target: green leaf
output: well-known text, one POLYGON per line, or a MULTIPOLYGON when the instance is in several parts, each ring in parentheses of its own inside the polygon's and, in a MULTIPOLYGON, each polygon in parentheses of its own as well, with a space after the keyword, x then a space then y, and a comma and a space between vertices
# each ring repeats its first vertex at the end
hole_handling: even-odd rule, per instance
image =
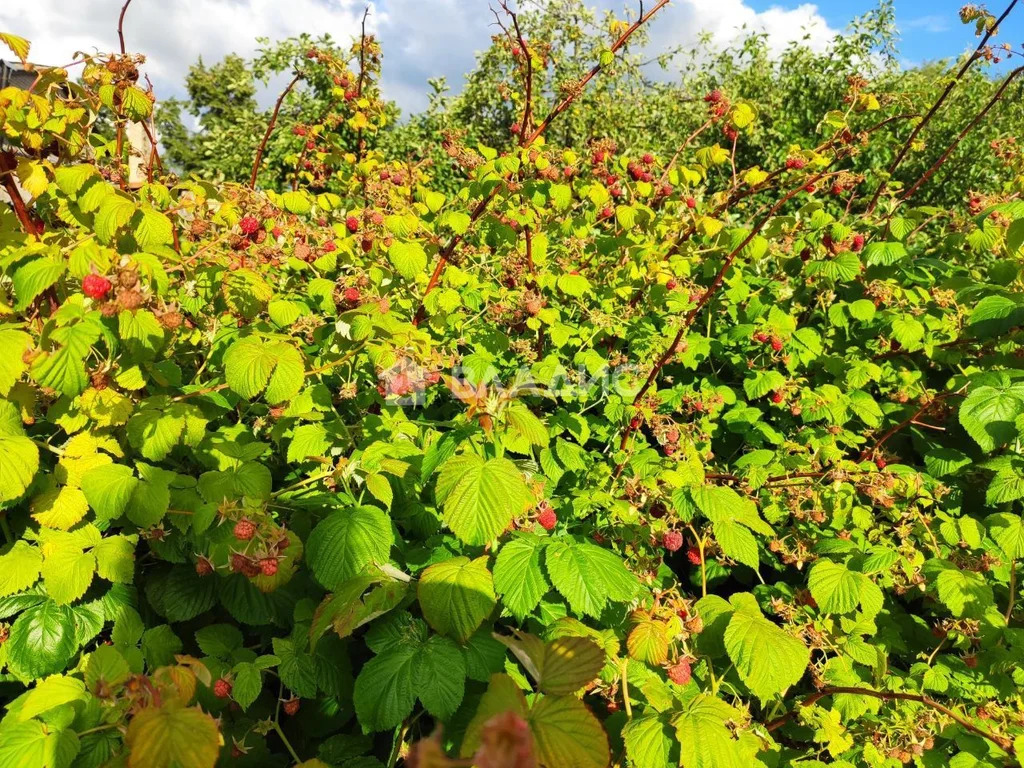
POLYGON ((8 724, 0 732, 0 764, 7 768, 69 768, 80 750, 79 739, 74 731, 55 728, 38 720, 8 724))
POLYGON ((169 217, 159 211, 148 207, 141 210, 138 222, 135 227, 134 233, 137 244, 143 249, 169 244, 173 242, 173 225, 169 217))
POLYGON ((85 672, 85 682, 91 692, 98 694, 105 692, 112 692, 130 677, 130 669, 128 663, 117 648, 111 645, 99 645, 89 656, 85 672))
POLYGON ((96 568, 99 576, 109 581, 117 583, 132 583, 134 576, 136 536, 115 535, 106 537, 91 550, 96 560, 96 568))
POLYGON ((55 283, 66 272, 66 263, 51 257, 42 257, 33 260, 19 267, 14 273, 12 279, 16 300, 15 309, 20 312, 26 309, 34 299, 55 283))
POLYGON ((104 244, 110 244, 119 230, 130 221, 138 209, 134 201, 113 192, 104 198, 95 217, 95 232, 98 240, 104 244))
POLYGON ((49 600, 24 610, 13 625, 6 646, 9 669, 17 677, 24 680, 33 680, 63 671, 77 648, 74 622, 70 609, 49 600))
POLYGON ((407 279, 412 279, 426 269, 427 263, 427 254, 420 243, 413 241, 394 241, 388 251, 388 258, 398 273, 407 279))
POLYGON ((1015 423, 1018 416, 1024 413, 1024 391, 1010 386, 995 387, 986 385, 972 388, 961 406, 959 412, 959 422, 984 451, 990 452, 1016 438, 1017 430, 1015 423))
POLYGON ((23 436, 0 435, 0 456, 4 457, 0 465, 0 503, 11 501, 22 496, 34 478, 39 466, 39 450, 32 440, 23 436))
POLYGON ((234 676, 231 695, 244 711, 255 702, 262 690, 262 674, 260 669, 254 664, 250 662, 242 662, 234 666, 232 671, 234 676))
POLYGON ((86 471, 82 476, 81 488, 90 506, 95 513, 98 520, 105 521, 113 520, 121 516, 125 511, 139 482, 130 467, 117 464, 107 464, 86 471))
POLYGON ((430 715, 445 721, 453 715, 461 703, 464 695, 466 674, 465 659, 459 647, 446 638, 434 635, 430 637, 421 647, 416 660, 415 685, 417 695, 430 715))
MULTIPOLYGON (((224 660, 228 660, 234 652, 243 646, 243 637, 238 628, 232 624, 211 624, 196 631, 195 636, 197 644, 204 654, 224 660)), ((275 654, 280 656, 277 650, 275 638, 275 654)))
POLYGON ((42 556, 38 549, 22 540, 17 540, 9 551, 0 557, 0 597, 5 597, 26 589, 34 584, 39 576, 42 562, 42 556))
POLYGON ((527 533, 505 543, 499 550, 494 567, 494 586, 502 598, 503 605, 517 618, 521 620, 533 611, 550 588, 541 565, 541 557, 543 550, 543 539, 527 533))
POLYGON ((96 557, 90 552, 86 552, 79 546, 69 542, 58 544, 50 544, 41 569, 42 577, 48 593, 55 602, 62 605, 71 603, 83 596, 92 582, 96 568, 96 557))
POLYGON ((715 538, 721 547, 724 554, 740 563, 757 570, 759 563, 758 547, 753 534, 744 526, 731 520, 717 520, 712 526, 715 538))
POLYGON ((634 768, 661 768, 679 763, 671 759, 674 743, 672 731, 667 722, 660 715, 645 715, 641 717, 635 717, 624 725, 622 735, 629 763, 634 768))
POLYGON ((23 721, 32 718, 68 703, 87 699, 84 682, 76 678, 54 675, 37 682, 35 686, 26 695, 16 713, 17 719, 23 721))
MULTIPOLYGON (((1024 558, 1024 519, 1017 515, 1006 513, 1000 513, 988 516, 985 521, 992 538, 1009 559, 1016 559, 1024 558)), ((0 575, 4 571, 0 567, 0 575)), ((0 589, 0 595, 4 591, 0 589)))
POLYGON ((10 329, 0 329, 0 349, 4 350, 5 354, 0 356, 0 395, 7 395, 26 369, 26 364, 22 357, 32 342, 32 337, 28 334, 18 330, 10 329))
POLYGON ((860 600, 862 584, 866 577, 862 574, 848 569, 845 565, 821 558, 811 567, 808 579, 808 586, 812 595, 820 610, 826 613, 847 613, 855 610, 860 600))
POLYGON ((677 739, 681 745, 680 764, 685 768, 741 768, 752 764, 751 760, 744 760, 729 723, 736 723, 742 716, 738 710, 709 694, 699 694, 688 702, 673 720, 677 739))
POLYGON ((509 459, 499 458, 486 460, 474 454, 461 454, 450 459, 442 466, 437 480, 435 494, 439 503, 443 504, 445 522, 457 537, 466 544, 477 545, 486 544, 507 528, 514 516, 523 512, 532 502, 532 497, 519 469, 509 459))
POLYGON ((273 643, 274 654, 281 660, 277 671, 283 684, 297 696, 308 698, 315 698, 317 691, 317 677, 316 664, 313 656, 297 649, 291 640, 280 638, 274 638, 273 643))
POLYGON ((160 707, 151 706, 138 711, 129 723, 125 737, 125 744, 129 749, 128 768, 212 768, 218 759, 221 738, 216 721, 197 707, 185 707, 172 699, 160 707))
POLYGON ((536 699, 530 709, 528 720, 534 739, 538 762, 542 765, 563 768, 606 768, 610 759, 610 754, 607 736, 599 721, 582 702, 572 696, 541 696, 536 699))
POLYGON ((415 661, 419 651, 415 646, 394 645, 364 664, 355 682, 353 698, 356 714, 365 733, 395 729, 411 713, 416 699, 416 674, 415 661))
POLYGON ((935 583, 939 599, 955 617, 980 618, 994 603, 994 597, 991 585, 986 580, 982 574, 962 570, 952 565, 945 565, 938 573, 935 579, 935 583))
POLYGON ((472 560, 466 557, 456 557, 430 566, 422 574, 418 584, 417 593, 424 619, 438 632, 464 644, 483 622, 496 605, 492 576, 487 567, 487 557, 482 557, 472 560))
POLYGON ((565 597, 573 611, 579 614, 599 617, 608 599, 619 602, 625 602, 635 596, 638 585, 636 578, 614 553, 590 543, 579 543, 559 539, 552 542, 547 546, 545 560, 548 573, 555 588, 565 597))
POLYGON ((294 347, 285 342, 270 342, 251 335, 235 342, 225 353, 224 360, 227 381, 232 390, 247 399, 252 399, 263 393, 268 403, 277 404, 290 399, 302 388, 305 372, 302 356, 294 347))
POLYGON ((310 533, 306 548, 306 559, 318 581, 329 589, 334 589, 372 563, 387 563, 393 543, 393 535, 390 519, 381 509, 370 506, 361 506, 332 512, 310 533))
POLYGON ((726 650, 742 680, 753 693, 763 700, 780 693, 797 682, 802 677, 810 658, 810 652, 803 642, 766 619, 758 611, 742 609, 734 612, 725 633, 724 640, 726 650))
POLYGON ((895 263, 907 255, 905 246, 899 242, 875 242, 865 245, 863 252, 863 258, 868 265, 889 265, 895 263))

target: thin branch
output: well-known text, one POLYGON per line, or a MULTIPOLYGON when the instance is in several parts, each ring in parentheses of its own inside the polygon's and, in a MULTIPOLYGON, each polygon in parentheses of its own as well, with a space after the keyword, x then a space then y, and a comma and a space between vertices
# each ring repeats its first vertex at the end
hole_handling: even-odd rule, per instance
POLYGON ((269 123, 265 133, 257 151, 254 161, 249 185, 251 189, 255 188, 257 177, 263 154, 266 148, 267 144, 276 124, 280 109, 285 98, 303 76, 299 71, 292 80, 281 93, 277 100, 269 123))
POLYGON ((517 14, 510 10, 506 2, 502 0, 501 5, 502 9, 511 17, 521 51, 521 55, 525 63, 525 82, 524 87, 525 97, 524 114, 519 134, 521 146, 525 146, 525 139, 529 132, 532 122, 532 87, 533 81, 532 56, 526 42, 519 25, 517 14))
POLYGON ((25 233, 31 235, 40 235, 43 230, 42 225, 35 220, 26 205, 14 180, 14 175, 17 167, 13 152, 7 151, 0 151, 0 179, 10 199, 16 215, 25 233))
MULTIPOLYGON (((357 84, 357 100, 362 98, 365 77, 366 21, 371 6, 367 5, 362 18, 361 28, 360 49, 360 57, 359 72, 357 84)), ((361 163, 365 150, 365 140, 363 128, 359 128, 357 132, 357 148, 358 158, 361 163)), ((366 178, 364 174, 363 180, 364 198, 365 194, 366 178)))
POLYGON ((132 1, 133 0, 126 0, 120 12, 118 21, 117 32, 119 40, 121 55, 126 55, 126 47, 123 30, 124 19, 128 8, 132 1))
MULTIPOLYGON (((537 139, 547 128, 556 117, 568 107, 583 90, 587 83, 604 68, 598 62, 578 84, 576 88, 555 107, 522 145, 527 146, 537 139)), ((419 324, 425 314, 425 297, 436 287, 455 248, 462 239, 462 235, 455 235, 440 253, 437 264, 425 290, 413 319, 414 326, 419 324)), ((631 25, 613 44, 610 49, 613 53, 623 46, 631 36, 659 10, 668 4, 668 0, 660 0, 654 8, 631 25)), ((471 216, 470 224, 477 220, 487 209, 501 185, 497 183, 474 210, 471 216)))
MULTIPOLYGON (((777 202, 749 233, 725 258, 713 281, 703 293, 697 303, 685 316, 676 336, 652 368, 645 382, 634 398, 633 405, 639 403, 646 394, 662 369, 676 353, 683 336, 699 314, 722 285, 725 276, 739 253, 756 237, 769 221, 785 204, 808 186, 831 174, 821 171, 788 192, 777 202)), ((632 430, 628 425, 623 433, 620 448, 624 449, 632 430)))
MULTIPOLYGON (((528 146, 542 134, 555 119, 571 105, 586 86, 604 68, 599 61, 577 84, 575 88, 558 103, 524 142, 522 146, 528 146)), ((650 11, 642 15, 615 40, 609 49, 613 54, 623 47, 634 32, 638 29, 661 9, 667 5, 669 0, 660 0, 650 11)))
POLYGON ((887 169, 885 176, 874 193, 867 209, 868 215, 874 211, 882 194, 883 194, 892 175, 906 156, 915 139, 932 118, 974 62, 981 57, 984 47, 1003 21, 1017 4, 1018 0, 1011 0, 1007 8, 982 38, 974 52, 967 58, 955 76, 948 84, 938 99, 932 106, 921 121, 915 126, 892 162, 887 169))
POLYGON ((964 128, 931 167, 901 196, 900 203, 905 202, 924 184, 931 178, 948 159, 963 139, 972 131, 988 112, 999 100, 1011 82, 1024 72, 1024 65, 1014 70, 1006 77, 990 100, 964 128))
POLYGON ((961 395, 965 388, 956 391, 941 393, 930 399, 915 411, 913 415, 886 431, 871 448, 865 448, 860 455, 860 460, 864 461, 873 457, 891 437, 906 427, 914 423, 925 413, 937 404, 949 397, 961 395))
MULTIPOLYGON (((867 696, 885 701, 897 700, 912 701, 923 704, 947 716, 967 730, 990 741, 1014 757, 1016 752, 1010 739, 992 733, 975 725, 965 718, 944 705, 927 696, 917 694, 898 692, 876 691, 871 689, 855 687, 836 686, 826 687, 806 697, 801 703, 802 707, 810 706, 826 696, 838 694, 850 694, 867 696)), ((793 710, 765 724, 766 729, 770 732, 776 730, 794 717, 797 710, 793 710)))

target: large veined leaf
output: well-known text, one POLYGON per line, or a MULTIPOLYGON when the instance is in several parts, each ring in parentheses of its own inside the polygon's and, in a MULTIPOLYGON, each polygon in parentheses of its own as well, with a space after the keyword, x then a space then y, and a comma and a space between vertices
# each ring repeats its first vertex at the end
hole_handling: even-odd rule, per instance
POLYGON ((528 720, 535 742, 536 755, 541 765, 563 768, 605 768, 608 764, 610 756, 607 736, 601 724, 583 702, 573 696, 550 696, 544 695, 537 698, 531 707, 528 720))
POLYGON ((185 707, 172 700, 162 706, 147 707, 137 712, 129 723, 125 738, 125 742, 129 749, 128 764, 131 768, 212 768, 217 761, 222 740, 216 721, 197 707, 185 707))
POLYGON ((243 397, 251 400, 263 392, 267 401, 273 405, 293 398, 302 387, 305 371, 301 355, 293 346, 284 342, 272 342, 249 336, 235 342, 226 352, 224 358, 226 379, 231 389, 243 397))
POLYGON ((6 396, 14 384, 25 370, 26 364, 23 358, 24 353, 32 342, 32 337, 28 334, 18 330, 10 329, 0 329, 0 346, 5 352, 0 358, 0 395, 6 396))
POLYGON ((541 563, 544 540, 531 534, 515 537, 503 545, 499 551, 494 566, 494 586, 502 598, 503 605, 518 618, 522 619, 534 610, 549 588, 541 563))
POLYGON ((820 610, 827 613, 845 613, 855 610, 861 600, 862 590, 869 589, 865 583, 871 581, 864 574, 850 570, 845 565, 821 558, 812 566, 808 578, 808 586, 812 595, 820 610))
POLYGON ((999 513, 988 517, 985 522, 993 539, 1010 560, 1024 558, 1024 520, 1018 515, 1007 513, 999 513))
POLYGON ((418 697, 428 712, 435 717, 445 720, 452 716, 461 704, 465 690, 466 668, 464 656, 459 647, 449 639, 435 635, 430 637, 421 647, 416 659, 415 685, 418 697))
POLYGON ((795 684, 802 676, 810 659, 810 651, 801 640, 764 618, 752 601, 738 601, 735 594, 732 602, 738 607, 730 619, 724 637, 725 647, 741 678, 750 690, 761 699, 767 699, 795 684))
POLYGON ((356 679, 354 691, 354 704, 359 722, 365 732, 388 730, 398 726, 412 710, 416 699, 416 668, 415 663, 418 652, 417 647, 395 646, 376 656, 365 664, 356 679))
POLYGON ((752 764, 749 757, 744 761, 744 754, 727 723, 736 721, 736 717, 743 717, 735 708, 708 694, 699 694, 685 705, 683 709, 673 720, 677 738, 681 747, 680 762, 683 768, 744 768, 752 764))
POLYGON ((628 601, 635 596, 639 583, 634 575, 629 572, 620 558, 611 551, 587 542, 579 543, 569 539, 556 539, 547 546, 545 556, 547 571, 555 588, 565 597, 573 611, 580 614, 598 617, 609 599, 618 602, 628 601))
POLYGON ((42 556, 38 549, 19 539, 6 554, 0 556, 0 597, 5 597, 28 588, 38 579, 42 562, 42 556))
POLYGON ((27 308, 35 298, 52 285, 61 277, 66 270, 66 262, 50 257, 42 257, 33 260, 18 268, 13 275, 12 280, 17 300, 14 309, 21 311, 27 308))
POLYGON ((960 407, 959 418, 961 425, 983 450, 992 451, 1014 439, 1018 433, 1015 423, 1018 416, 1024 413, 1024 387, 1008 384, 1004 386, 992 386, 986 385, 972 388, 960 407))
POLYGON ((421 575, 417 589, 417 594, 424 618, 436 631, 464 644, 480 626, 496 605, 496 601, 491 573, 487 568, 487 558, 483 557, 472 560, 466 557, 456 557, 430 566, 421 575))
POLYGON ((548 643, 535 636, 515 630, 511 636, 494 634, 498 640, 510 649, 536 682, 538 689, 544 693, 555 695, 567 695, 575 693, 598 677, 605 663, 606 653, 595 641, 589 638, 569 635, 558 637, 548 643))
POLYGON ((630 765, 636 768, 664 768, 664 766, 678 764, 678 760, 672 761, 673 751, 677 749, 672 730, 666 718, 660 715, 654 714, 633 718, 623 727, 623 740, 630 765))
POLYGON ((334 589, 373 562, 384 563, 388 561, 393 539, 391 523, 387 515, 377 507, 360 506, 349 509, 333 511, 313 529, 306 544, 306 559, 318 581, 329 589, 334 589))
POLYGON ((49 600, 23 611, 12 626, 6 646, 9 669, 13 674, 22 679, 32 680, 63 671, 76 649, 75 623, 70 609, 49 600))
POLYGON ((0 465, 0 503, 17 499, 25 492, 35 475, 39 465, 39 450, 29 437, 17 435, 0 435, 0 456, 4 457, 0 465))
POLYGON ((74 730, 55 728, 39 720, 32 719, 24 722, 12 723, 0 730, 0 764, 8 768, 70 768, 80 749, 79 740, 74 730))
POLYGON ((444 521, 460 540, 470 545, 481 545, 489 542, 507 528, 514 516, 522 512, 530 505, 532 498, 520 471, 511 461, 501 458, 486 460, 474 454, 463 454, 449 459, 441 468, 435 491, 439 503, 443 504, 444 521))
POLYGON ((139 482, 130 467, 117 464, 107 464, 90 469, 82 476, 81 489, 90 506, 94 511, 98 520, 112 520, 121 516, 125 511, 139 482))
POLYGON ((48 594, 58 604, 68 604, 82 597, 92 582, 96 568, 95 556, 70 541, 65 543, 47 545, 47 549, 41 571, 48 594))

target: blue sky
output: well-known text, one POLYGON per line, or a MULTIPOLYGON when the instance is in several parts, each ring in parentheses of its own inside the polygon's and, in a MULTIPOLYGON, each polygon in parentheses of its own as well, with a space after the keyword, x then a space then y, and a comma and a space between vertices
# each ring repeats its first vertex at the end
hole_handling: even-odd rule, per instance
MULTIPOLYGON (((383 91, 408 113, 426 106, 429 77, 445 76, 454 91, 460 87, 464 74, 473 67, 475 53, 486 48, 495 29, 489 7, 495 0, 134 0, 126 18, 125 33, 129 49, 147 54, 144 70, 154 81, 158 98, 182 95, 186 69, 201 55, 210 63, 231 52, 249 56, 257 49, 256 37, 284 38, 303 32, 330 32, 335 39, 345 42, 357 33, 364 8, 371 5, 369 29, 379 36, 384 49, 383 91)), ((657 16, 651 26, 652 50, 661 50, 694 41, 701 31, 711 34, 714 43, 724 45, 735 39, 743 28, 764 30, 776 51, 809 32, 811 44, 819 50, 854 17, 874 7, 873 0, 675 0, 657 16)), ((116 17, 124 0, 32 0, 32 14, 23 2, 0 0, 0 30, 29 38, 33 44, 31 58, 40 63, 67 62, 75 51, 110 51, 116 46, 116 17)), ((896 0, 895 8, 902 35, 901 56, 907 64, 955 56, 976 45, 972 28, 962 26, 958 17, 960 0, 896 0)), ((1012 13, 1000 37, 1024 48, 1024 4, 1012 13)), ((636 10, 638 0, 586 0, 591 7, 636 10)), ((272 83, 265 100, 272 101, 279 84, 272 83)), ((521 7, 544 0, 510 0, 521 7)), ((998 0, 998 14, 1009 0, 998 0)))

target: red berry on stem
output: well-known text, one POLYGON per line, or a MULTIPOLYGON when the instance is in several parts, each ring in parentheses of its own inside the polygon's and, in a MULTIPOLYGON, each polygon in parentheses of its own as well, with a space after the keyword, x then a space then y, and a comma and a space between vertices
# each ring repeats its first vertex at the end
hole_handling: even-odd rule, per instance
POLYGON ((771 346, 774 351, 779 351, 783 349, 784 343, 781 338, 775 337, 771 337, 771 346))
POLYGON ((347 302, 355 304, 359 302, 361 298, 359 290, 354 287, 349 287, 344 290, 344 297, 347 302))
POLYGON ((548 507, 538 515, 537 522, 546 530, 551 530, 557 525, 557 516, 555 512, 552 508, 548 507))
POLYGON ((282 707, 287 715, 292 716, 298 712, 300 705, 300 699, 293 697, 283 702, 282 707))
POLYGON ((241 519, 235 523, 233 532, 236 539, 244 541, 247 541, 252 539, 256 532, 256 526, 249 519, 241 519))
POLYGON ((215 696, 222 699, 226 699, 230 696, 232 689, 232 683, 225 678, 218 678, 213 685, 213 691, 215 696))
POLYGON ((772 393, 770 398, 772 403, 778 404, 783 402, 784 398, 783 392, 776 391, 772 393))
POLYGON ((688 548, 686 553, 688 561, 693 565, 700 565, 702 561, 701 553, 699 547, 695 546, 692 546, 688 548))
POLYGON ((684 686, 690 682, 691 678, 691 663, 686 659, 681 659, 675 664, 667 669, 667 674, 670 680, 677 685, 684 686))
POLYGON ((683 535, 678 531, 671 530, 665 533, 662 538, 662 544, 665 550, 672 552, 676 552, 682 547, 683 541, 683 535))
POLYGON ((266 576, 274 576, 278 571, 278 560, 273 557, 262 558, 259 564, 262 574, 266 576))
POLYGON ((855 234, 852 240, 851 249, 854 252, 859 252, 863 249, 865 242, 865 237, 861 234, 855 234))
POLYGON ((247 235, 247 236, 255 234, 260 228, 260 223, 256 218, 250 215, 246 215, 239 222, 239 226, 243 234, 247 235))
POLYGON ((90 298, 97 300, 103 300, 109 293, 112 286, 111 282, 106 278, 97 274, 88 274, 83 278, 82 285, 83 292, 90 298))
POLYGON ((697 205, 697 202, 693 196, 686 198, 686 204, 689 209, 695 209, 697 205))
POLYGON ((357 231, 359 227, 359 223, 358 219, 354 216, 350 216, 346 218, 346 226, 349 232, 353 233, 357 231))
POLYGON ((881 470, 885 468, 887 464, 886 460, 882 457, 877 457, 875 460, 875 464, 878 469, 881 470))

